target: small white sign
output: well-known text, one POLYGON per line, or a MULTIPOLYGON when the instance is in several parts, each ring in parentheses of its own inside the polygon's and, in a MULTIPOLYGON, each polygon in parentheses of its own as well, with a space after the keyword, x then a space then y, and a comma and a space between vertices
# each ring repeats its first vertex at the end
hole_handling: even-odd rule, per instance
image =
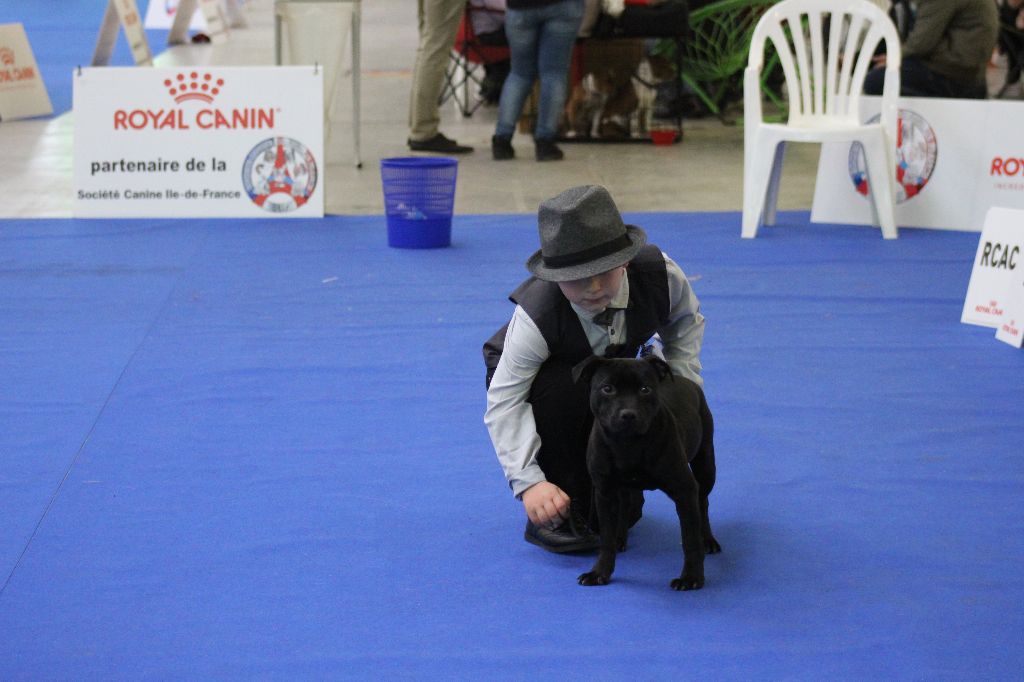
POLYGON ((1006 319, 1009 286, 1014 277, 1024 272, 1024 210, 994 207, 987 212, 979 242, 962 313, 961 322, 999 328, 1006 319))
MULTIPOLYGON (((179 4, 179 0, 150 0, 145 18, 145 27, 149 29, 171 29, 179 4)), ((202 13, 196 7, 188 26, 190 30, 206 31, 206 23, 202 13)))
POLYGON ((199 0, 200 8, 207 24, 207 34, 213 44, 219 44, 227 41, 227 30, 225 18, 221 11, 220 0, 199 0))
POLYGON ((152 56, 141 18, 135 0, 109 0, 100 27, 92 61, 92 66, 104 66, 109 64, 118 36, 119 28, 123 29, 134 60, 137 65, 152 66, 152 56))
POLYGON ((7 120, 37 116, 52 114, 52 104, 40 74, 26 34, 21 23, 0 24, 0 120, 7 120))
POLYGON ((83 69, 74 82, 74 183, 73 212, 76 217, 314 217, 323 216, 324 176, 322 99, 323 85, 322 70, 307 66, 288 67, 193 67, 141 69, 112 67, 83 69))
POLYGON ((1006 297, 1006 310, 1002 322, 997 329, 996 338, 1017 348, 1021 348, 1024 343, 1024 265, 1015 269, 1008 285, 1006 297))

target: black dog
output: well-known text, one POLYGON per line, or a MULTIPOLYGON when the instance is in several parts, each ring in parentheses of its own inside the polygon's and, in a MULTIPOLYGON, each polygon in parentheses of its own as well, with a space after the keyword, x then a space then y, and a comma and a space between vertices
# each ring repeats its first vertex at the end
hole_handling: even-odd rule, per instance
POLYGON ((625 549, 628 526, 626 501, 629 489, 662 490, 674 501, 681 526, 684 562, 680 577, 670 582, 674 590, 700 589, 704 583, 704 554, 722 551, 712 534, 708 516, 708 496, 714 485, 716 475, 713 442, 713 421, 701 387, 689 379, 672 376, 668 364, 653 355, 639 360, 601 358, 593 355, 573 368, 574 381, 590 381, 590 405, 595 417, 588 445, 587 464, 593 483, 601 541, 598 558, 590 571, 579 576, 580 585, 607 585, 615 566, 616 552, 625 549))

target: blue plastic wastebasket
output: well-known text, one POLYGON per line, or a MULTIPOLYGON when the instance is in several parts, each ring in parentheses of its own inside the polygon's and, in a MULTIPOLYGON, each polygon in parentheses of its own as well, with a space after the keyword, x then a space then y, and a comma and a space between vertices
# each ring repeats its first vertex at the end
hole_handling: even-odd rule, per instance
POLYGON ((453 209, 457 171, 457 160, 449 157, 398 157, 381 159, 381 173, 388 231, 388 245, 397 248, 436 248, 450 246, 453 209))

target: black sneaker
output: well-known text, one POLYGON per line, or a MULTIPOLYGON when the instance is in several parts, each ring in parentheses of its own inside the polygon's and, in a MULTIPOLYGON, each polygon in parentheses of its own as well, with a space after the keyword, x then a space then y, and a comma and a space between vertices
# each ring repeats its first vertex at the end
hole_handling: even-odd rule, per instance
POLYGON ((550 161, 561 160, 565 157, 562 151, 553 140, 536 139, 535 142, 535 155, 537 161, 550 161))
POLYGON ((600 539, 577 514, 572 514, 569 519, 554 529, 539 527, 528 521, 524 536, 525 540, 548 551, 556 553, 581 552, 596 550, 600 545, 600 539))
POLYGON ((492 156, 494 160, 504 160, 513 159, 515 155, 514 149, 511 144, 511 137, 508 137, 496 135, 492 137, 491 149, 492 147, 492 156))
POLYGON ((422 141, 406 140, 410 150, 417 151, 442 153, 451 154, 463 154, 472 152, 474 148, 464 145, 460 145, 454 140, 448 138, 438 132, 434 137, 422 141))

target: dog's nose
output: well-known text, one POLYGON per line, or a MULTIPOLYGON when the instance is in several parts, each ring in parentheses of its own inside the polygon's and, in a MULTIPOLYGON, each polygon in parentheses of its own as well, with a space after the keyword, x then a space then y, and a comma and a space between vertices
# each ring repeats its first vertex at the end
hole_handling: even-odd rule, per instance
POLYGON ((625 422, 632 422, 636 420, 638 416, 636 410, 622 410, 619 414, 620 419, 625 422))

